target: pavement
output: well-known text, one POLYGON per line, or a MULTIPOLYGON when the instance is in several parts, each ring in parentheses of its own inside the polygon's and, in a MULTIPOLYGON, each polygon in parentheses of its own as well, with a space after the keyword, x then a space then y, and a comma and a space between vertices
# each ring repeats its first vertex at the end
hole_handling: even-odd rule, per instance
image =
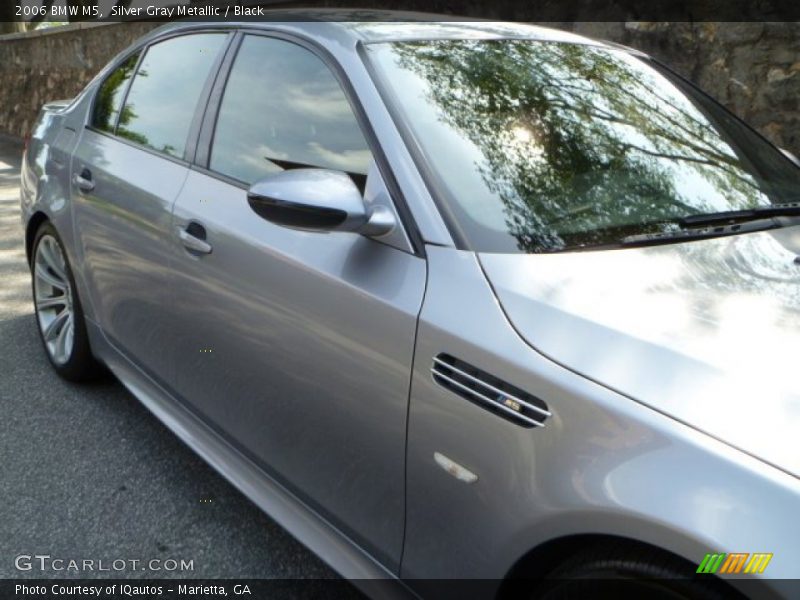
MULTIPOLYGON (((30 294, 30 276, 25 260, 18 191, 21 147, 18 141, 0 138, 0 578, 35 577, 61 577, 316 578, 339 578, 324 563, 258 509, 186 447, 113 378, 90 385, 74 385, 61 380, 50 367, 37 334, 30 294), (52 571, 20 571, 14 566, 16 556, 38 554, 67 560, 100 559, 107 565, 119 558, 129 563, 123 571, 109 573, 52 571), (131 567, 130 560, 155 560, 194 561, 192 571, 154 571, 131 567)), ((302 590, 319 597, 308 584, 302 590)))

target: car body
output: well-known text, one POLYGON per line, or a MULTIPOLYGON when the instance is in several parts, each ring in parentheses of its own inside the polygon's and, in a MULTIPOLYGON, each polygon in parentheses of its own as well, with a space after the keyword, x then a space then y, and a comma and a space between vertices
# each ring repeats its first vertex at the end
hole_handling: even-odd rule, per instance
MULTIPOLYGON (((482 593, 493 596, 507 576, 541 576, 584 546, 625 541, 657 548, 696 567, 709 552, 773 552, 768 570, 729 582, 779 596, 798 571, 800 528, 794 518, 800 497, 800 457, 794 437, 800 423, 800 386, 791 366, 800 335, 800 229, 790 220, 733 235, 705 232, 699 239, 540 251, 482 250, 445 195, 474 174, 466 167, 445 182, 434 172, 462 146, 426 146, 425 134, 403 110, 405 78, 386 67, 396 46, 410 51, 402 60, 415 65, 444 46, 450 58, 490 40, 503 56, 556 47, 580 60, 597 51, 616 64, 650 63, 638 53, 549 29, 500 23, 364 22, 318 19, 249 23, 179 23, 156 30, 119 55, 73 101, 45 106, 32 133, 22 170, 22 210, 29 256, 34 263, 37 230, 47 221, 57 233, 72 272, 92 354, 177 435, 251 499, 346 577, 362 580, 400 578, 408 590, 425 596, 429 580, 475 578, 489 581, 482 593), (259 217, 257 200, 291 194, 301 184, 323 204, 341 182, 330 172, 338 166, 355 176, 371 219, 379 210, 389 226, 369 234, 357 206, 344 212, 360 222, 323 234, 308 221, 277 224, 279 217, 259 217), (281 142, 287 119, 314 123, 308 136, 330 131, 341 147, 332 153, 314 140, 296 151, 259 146, 277 177, 237 151, 274 111, 267 138, 281 142), (283 80, 238 76, 236 61, 256 67, 288 46, 305 57, 281 70, 289 83, 274 94, 284 105, 260 104, 283 80), (194 63, 174 72, 179 87, 154 92, 145 78, 176 57, 194 63), (181 89, 197 101, 167 120, 156 109, 181 89), (369 156, 337 126, 345 106, 363 135, 369 156), (134 131, 148 109, 155 115, 148 124, 163 140, 134 131), (329 169, 314 187, 305 164, 329 169), (310 55, 315 61, 307 88, 299 78, 310 55), (116 118, 111 131, 99 130, 94 119, 116 118), (325 76, 338 85, 319 88, 325 76), (271 189, 255 189, 262 177, 271 189)), ((533 143, 528 129, 511 132, 525 144, 533 143)), ((263 209, 277 211, 294 199, 286 197, 263 209)))

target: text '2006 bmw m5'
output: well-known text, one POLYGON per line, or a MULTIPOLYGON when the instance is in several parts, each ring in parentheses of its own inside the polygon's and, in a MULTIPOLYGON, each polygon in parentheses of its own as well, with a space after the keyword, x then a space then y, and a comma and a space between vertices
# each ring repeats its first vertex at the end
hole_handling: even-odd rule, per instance
POLYGON ((800 169, 792 155, 777 149, 703 93, 652 59, 631 50, 537 27, 496 23, 301 21, 167 24, 119 55, 73 100, 45 105, 34 128, 23 163, 21 201, 39 330, 52 366, 68 380, 87 379, 103 365, 194 450, 338 571, 354 579, 402 579, 404 590, 425 596, 429 580, 484 578, 486 597, 502 591, 507 578, 550 579, 549 594, 566 594, 582 578, 627 578, 664 597, 722 598, 747 581, 763 593, 787 595, 786 580, 800 574, 800 446, 800 382, 796 369, 800 330, 800 169), (745 555, 738 569, 718 557, 745 555))

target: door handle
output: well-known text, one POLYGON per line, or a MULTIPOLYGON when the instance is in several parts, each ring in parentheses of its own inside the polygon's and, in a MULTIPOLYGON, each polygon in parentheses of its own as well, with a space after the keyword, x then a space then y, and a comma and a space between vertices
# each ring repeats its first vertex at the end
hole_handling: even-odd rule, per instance
POLYGON ((198 223, 192 222, 185 228, 178 228, 178 235, 185 248, 192 253, 199 254, 210 254, 212 251, 212 246, 205 240, 206 234, 205 228, 198 223))
POLYGON ((90 169, 85 168, 78 174, 76 173, 73 178, 74 183, 81 191, 86 192, 90 192, 95 188, 95 184, 92 180, 92 175, 90 169))

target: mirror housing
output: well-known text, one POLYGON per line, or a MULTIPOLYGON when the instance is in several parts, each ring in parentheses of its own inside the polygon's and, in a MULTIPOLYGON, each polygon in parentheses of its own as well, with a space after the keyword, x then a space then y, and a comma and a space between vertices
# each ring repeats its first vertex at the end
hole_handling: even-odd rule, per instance
POLYGON ((390 233, 395 228, 395 218, 391 211, 382 206, 367 208, 360 192, 350 177, 345 172, 312 168, 302 168, 283 171, 260 180, 251 186, 247 194, 249 206, 261 217, 271 222, 282 226, 309 231, 346 231, 376 237, 390 233))

